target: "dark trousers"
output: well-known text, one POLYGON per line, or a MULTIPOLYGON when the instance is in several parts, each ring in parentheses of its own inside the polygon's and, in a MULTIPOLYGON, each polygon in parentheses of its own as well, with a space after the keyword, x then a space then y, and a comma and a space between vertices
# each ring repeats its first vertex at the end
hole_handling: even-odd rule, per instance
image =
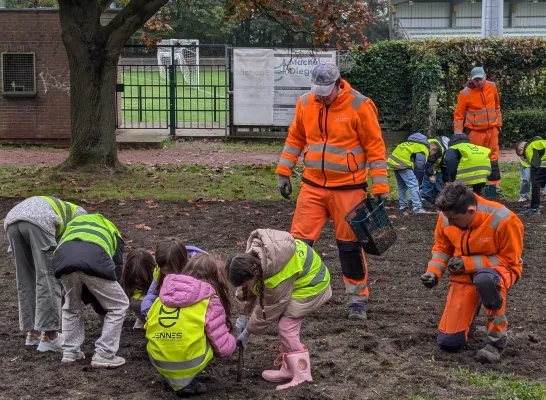
POLYGON ((472 185, 473 192, 476 194, 480 196, 482 196, 482 193, 485 186, 485 183, 478 183, 480 184, 476 184, 472 185))
POLYGON ((530 208, 534 209, 538 209, 540 206, 540 195, 541 189, 546 183, 546 168, 537 168, 531 167, 531 203, 530 208))

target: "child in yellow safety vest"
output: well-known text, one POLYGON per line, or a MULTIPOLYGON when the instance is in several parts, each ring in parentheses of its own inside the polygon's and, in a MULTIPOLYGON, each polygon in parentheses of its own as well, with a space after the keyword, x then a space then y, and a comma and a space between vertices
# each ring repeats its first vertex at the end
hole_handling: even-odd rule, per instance
POLYGON ((395 176, 397 182, 399 202, 399 212, 408 212, 408 206, 407 191, 409 191, 412 204, 413 213, 425 213, 420 196, 420 188, 423 182, 423 178, 425 174, 427 159, 432 155, 439 151, 438 145, 431 146, 426 136, 421 133, 416 133, 409 136, 407 141, 400 143, 393 151, 387 160, 388 169, 394 170, 395 176))
POLYGON ((230 311, 229 287, 222 269, 213 257, 205 253, 197 254, 186 263, 179 261, 185 257, 185 247, 174 241, 169 241, 158 247, 155 255, 159 267, 164 271, 167 266, 170 272, 158 281, 159 296, 148 311, 145 328, 148 341, 147 348, 150 360, 159 373, 164 376, 177 395, 182 396, 206 393, 206 386, 197 380, 195 376, 205 368, 214 355, 221 357, 230 357, 236 347, 236 339, 230 332, 232 328, 231 322, 228 318, 230 311))
POLYGON ((129 308, 136 315, 136 320, 133 329, 143 329, 146 318, 141 315, 141 306, 145 295, 148 291, 153 281, 159 280, 160 271, 152 254, 146 249, 141 248, 131 250, 127 255, 121 278, 121 284, 130 301, 129 308))
POLYGON ((299 337, 303 318, 320 308, 331 297, 330 276, 329 271, 317 253, 303 241, 295 239, 289 232, 266 229, 259 229, 252 232, 247 242, 246 253, 240 253, 233 256, 226 262, 226 273, 231 284, 237 288, 236 297, 243 305, 243 311, 236 321, 236 330, 238 344, 247 347, 250 334, 262 334, 270 324, 278 322, 278 328, 281 339, 281 370, 266 370, 261 374, 264 379, 271 382, 289 382, 285 384, 277 386, 277 390, 288 388, 306 381, 312 381, 309 357, 309 352, 300 341, 299 337), (246 316, 252 311, 251 317, 246 316))
POLYGON ((445 160, 446 167, 445 172, 445 182, 459 182, 471 187, 476 194, 481 195, 491 173, 491 162, 489 157, 491 150, 485 147, 475 145, 471 143, 467 135, 463 134, 456 134, 451 137, 448 150, 446 151, 445 160))
POLYGON ((546 140, 538 136, 526 142, 520 142, 517 146, 516 151, 519 157, 523 157, 526 162, 530 167, 531 197, 530 208, 520 213, 523 215, 540 215, 540 195, 541 189, 546 185, 546 140))
MULTIPOLYGON (((529 201, 529 198, 531 186, 531 164, 526 161, 525 157, 521 156, 520 159, 520 189, 518 202, 525 202, 529 201)), ((546 196, 546 186, 542 186, 541 196, 546 196)), ((517 147, 516 152, 517 154, 517 147)))

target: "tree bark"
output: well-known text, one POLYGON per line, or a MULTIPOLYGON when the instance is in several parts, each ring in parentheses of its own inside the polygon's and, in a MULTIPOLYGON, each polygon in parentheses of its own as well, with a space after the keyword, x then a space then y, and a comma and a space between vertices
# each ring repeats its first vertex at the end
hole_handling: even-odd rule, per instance
POLYGON ((69 52, 70 77, 71 115, 71 142, 70 155, 65 164, 68 167, 78 168, 90 164, 95 164, 114 168, 118 166, 116 135, 116 94, 115 90, 117 79, 117 62, 120 54, 107 55, 103 52, 93 52, 91 48, 87 48, 87 58, 80 52, 69 52))
POLYGON ((90 166, 100 166, 114 168, 119 167, 115 130, 116 111, 115 109, 116 99, 117 65, 123 46, 132 35, 169 0, 132 0, 105 26, 101 25, 100 18, 103 11, 110 4, 112 0, 59 0, 59 7, 63 41, 68 55, 70 72, 71 140, 70 155, 62 167, 66 169, 73 169, 90 166))

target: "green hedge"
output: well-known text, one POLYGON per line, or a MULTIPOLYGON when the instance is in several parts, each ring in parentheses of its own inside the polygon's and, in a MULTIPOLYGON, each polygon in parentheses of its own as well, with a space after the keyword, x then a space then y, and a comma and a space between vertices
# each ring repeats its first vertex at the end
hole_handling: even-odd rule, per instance
POLYGON ((539 136, 546 137, 546 110, 542 109, 532 110, 514 110, 503 112, 503 125, 501 138, 504 145, 515 144, 521 141, 530 139, 535 136, 539 136))
POLYGON ((465 87, 471 69, 475 66, 483 66, 489 79, 498 85, 505 126, 501 138, 503 145, 511 144, 517 138, 543 135, 544 118, 541 109, 546 109, 546 39, 537 38, 529 39, 483 39, 468 38, 462 39, 419 41, 388 41, 375 44, 365 51, 355 51, 350 54, 353 60, 351 69, 343 74, 355 88, 373 99, 379 110, 382 123, 392 130, 426 131, 429 126, 429 110, 428 101, 430 93, 434 91, 438 93, 438 105, 436 131, 429 133, 449 135, 453 133, 453 113, 459 91, 465 87))

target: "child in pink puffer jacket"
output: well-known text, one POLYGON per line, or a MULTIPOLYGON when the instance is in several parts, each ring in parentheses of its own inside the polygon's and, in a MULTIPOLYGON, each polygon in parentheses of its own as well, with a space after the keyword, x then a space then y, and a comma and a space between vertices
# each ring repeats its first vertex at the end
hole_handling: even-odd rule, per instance
POLYGON ((176 265, 177 256, 174 249, 166 249, 166 255, 156 254, 157 261, 164 260, 176 272, 165 276, 159 287, 159 296, 150 308, 146 325, 147 349, 151 361, 161 375, 165 377, 177 395, 203 394, 206 390, 205 386, 194 377, 204 369, 213 356, 230 357, 236 346, 236 338, 231 334, 232 324, 228 318, 230 311, 230 302, 228 285, 222 269, 218 267, 214 258, 207 254, 199 254, 190 259, 188 263, 178 271, 176 265))

